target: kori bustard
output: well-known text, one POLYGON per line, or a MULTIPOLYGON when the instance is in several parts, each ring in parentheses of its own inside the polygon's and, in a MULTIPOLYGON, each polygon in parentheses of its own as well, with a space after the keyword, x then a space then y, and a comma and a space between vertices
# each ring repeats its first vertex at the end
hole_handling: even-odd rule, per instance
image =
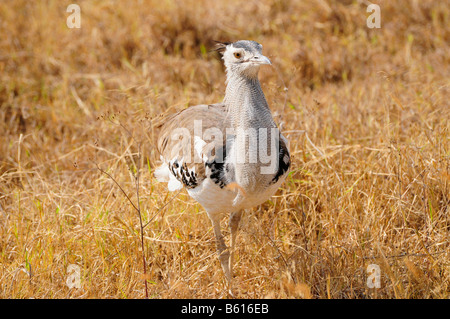
POLYGON ((262 54, 262 45, 254 41, 242 40, 232 43, 218 43, 217 51, 221 52, 226 69, 227 83, 224 101, 217 104, 192 106, 174 115, 166 117, 160 127, 158 147, 163 163, 155 172, 155 177, 160 181, 167 182, 169 191, 175 191, 185 187, 189 195, 202 205, 212 223, 216 239, 219 259, 229 285, 231 286, 232 278, 233 255, 238 227, 243 210, 259 205, 271 197, 283 182, 289 170, 290 158, 286 139, 280 134, 274 121, 258 78, 258 73, 261 65, 271 65, 270 60, 262 54), (225 213, 230 215, 229 223, 231 235, 231 249, 226 246, 220 227, 221 216, 225 213))

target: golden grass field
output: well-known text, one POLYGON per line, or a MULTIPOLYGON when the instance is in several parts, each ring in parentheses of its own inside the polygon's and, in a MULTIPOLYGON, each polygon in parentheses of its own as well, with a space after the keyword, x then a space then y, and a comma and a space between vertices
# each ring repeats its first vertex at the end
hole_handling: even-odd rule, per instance
MULTIPOLYGON (((69 29, 66 24, 68 1, 35 1, 17 0, 0 2, 0 298, 144 298, 147 279, 149 298, 227 298, 225 279, 216 255, 215 238, 207 213, 183 191, 176 197, 154 179, 153 171, 159 163, 154 122, 165 112, 175 112, 191 105, 222 101, 225 88, 225 71, 218 52, 214 52, 214 40, 229 41, 248 39, 260 42, 274 66, 261 68, 260 79, 272 112, 291 143, 292 169, 281 189, 269 202, 246 212, 240 225, 235 263, 236 298, 450 298, 449 240, 450 226, 450 134, 449 79, 450 40, 449 1, 373 1, 381 7, 381 28, 369 29, 366 24, 368 1, 315 1, 205 1, 75 1, 81 6, 81 28, 69 29), (139 202, 144 228, 144 251, 147 273, 144 277, 138 213, 113 180, 96 166, 111 175, 135 204, 139 202), (66 285, 71 263, 80 267, 81 288, 70 288, 66 285), (369 264, 380 266, 380 288, 370 288, 367 284, 369 264), (134 183, 139 172, 139 187, 134 183)), ((224 216, 223 225, 226 236, 228 219, 224 216)))

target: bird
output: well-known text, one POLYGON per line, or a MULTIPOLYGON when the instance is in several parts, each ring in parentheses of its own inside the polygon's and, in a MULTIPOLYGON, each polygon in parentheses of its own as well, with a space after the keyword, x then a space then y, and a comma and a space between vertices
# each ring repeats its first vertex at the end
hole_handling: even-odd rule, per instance
POLYGON ((162 164, 155 170, 154 175, 158 181, 167 183, 168 191, 176 191, 185 188, 188 194, 204 208, 213 226, 219 260, 229 287, 232 287, 233 269, 233 260, 239 224, 244 211, 264 203, 276 192, 287 176, 291 162, 287 139, 281 134, 273 118, 258 78, 260 67, 266 65, 272 65, 271 60, 262 54, 262 45, 252 40, 241 40, 234 42, 216 42, 215 50, 221 54, 226 69, 226 89, 223 101, 215 104, 206 104, 191 106, 177 113, 165 116, 157 126, 159 130, 157 146, 162 164), (220 221, 224 215, 229 215, 231 246, 227 247, 221 230, 220 221))

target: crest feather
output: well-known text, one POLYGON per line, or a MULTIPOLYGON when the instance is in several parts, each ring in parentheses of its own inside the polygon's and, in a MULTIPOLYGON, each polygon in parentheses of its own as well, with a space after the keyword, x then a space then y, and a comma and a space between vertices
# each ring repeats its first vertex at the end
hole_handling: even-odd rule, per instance
POLYGON ((214 40, 215 43, 216 41, 216 48, 213 50, 221 53, 223 53, 228 45, 232 44, 232 42, 223 42, 214 40))

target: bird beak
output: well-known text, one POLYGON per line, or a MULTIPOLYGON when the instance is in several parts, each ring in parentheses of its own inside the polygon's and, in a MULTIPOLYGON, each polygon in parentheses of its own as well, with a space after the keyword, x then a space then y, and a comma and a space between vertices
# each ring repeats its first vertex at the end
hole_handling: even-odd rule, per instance
POLYGON ((267 65, 271 65, 272 64, 270 60, 266 57, 262 55, 256 55, 250 59, 251 62, 255 64, 267 65))

